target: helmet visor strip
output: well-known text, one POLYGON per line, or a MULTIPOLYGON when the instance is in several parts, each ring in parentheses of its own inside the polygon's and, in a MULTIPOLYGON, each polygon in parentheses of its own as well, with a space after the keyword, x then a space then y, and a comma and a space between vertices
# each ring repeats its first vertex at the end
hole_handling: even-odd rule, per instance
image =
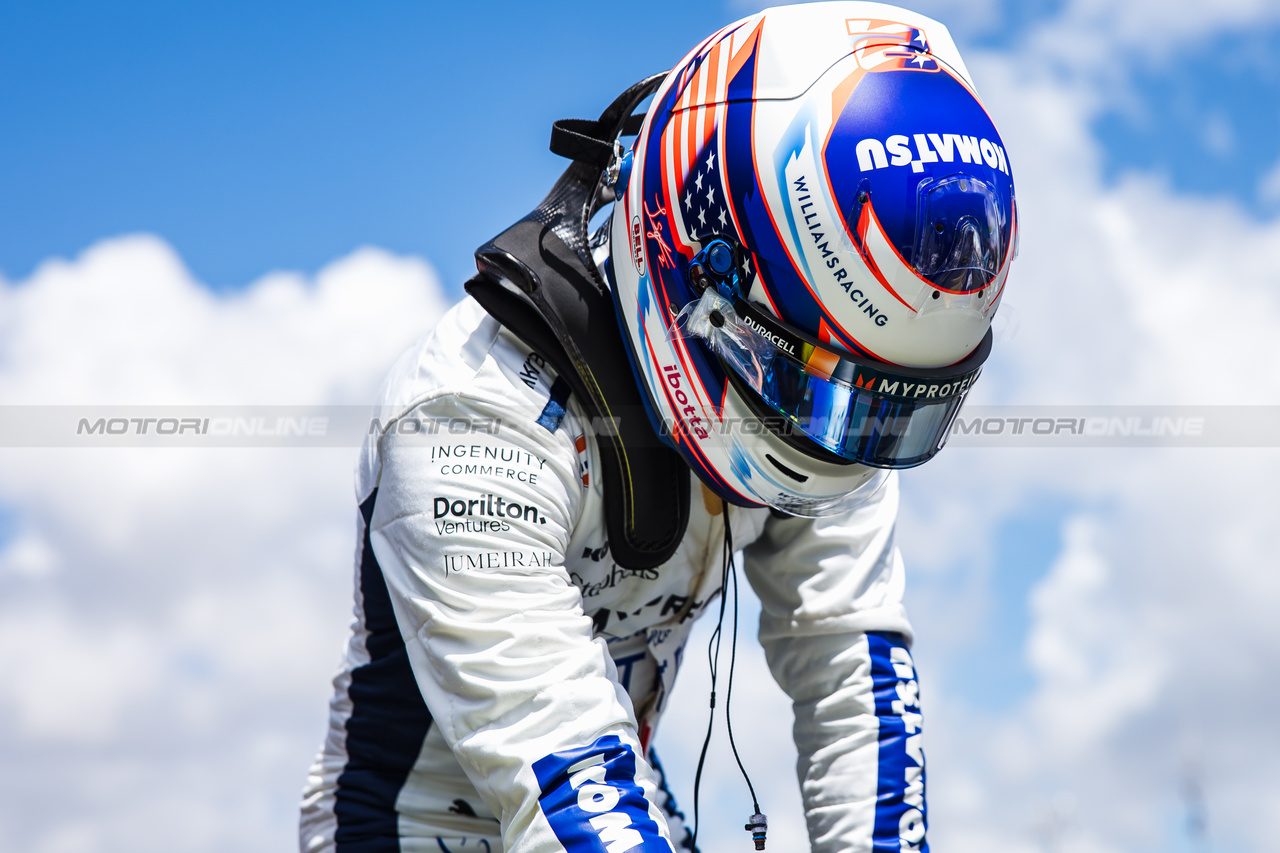
POLYGON ((912 264, 922 276, 939 289, 953 293, 970 293, 987 288, 997 275, 1008 249, 1009 215, 1001 216, 998 192, 984 181, 969 175, 959 174, 936 180, 930 179, 922 182, 918 191, 916 241, 912 264))
POLYGON ((700 299, 685 306, 675 320, 671 333, 696 338, 708 345, 735 374, 790 425, 823 448, 851 462, 882 468, 907 468, 926 462, 942 448, 953 420, 991 348, 990 331, 970 356, 953 366, 933 369, 906 368, 857 358, 818 343, 739 297, 731 301, 712 288, 706 289, 700 299))

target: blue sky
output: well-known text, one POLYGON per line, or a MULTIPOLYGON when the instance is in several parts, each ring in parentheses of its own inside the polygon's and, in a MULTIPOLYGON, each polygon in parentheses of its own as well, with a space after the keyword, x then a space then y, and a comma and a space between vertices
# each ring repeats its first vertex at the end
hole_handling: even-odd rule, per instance
POLYGON ((1111 177, 1128 168, 1168 175, 1175 189, 1206 196, 1225 195, 1234 198, 1259 217, 1270 218, 1280 211, 1280 184, 1268 199, 1259 195, 1259 186, 1268 172, 1280 165, 1280 30, 1245 30, 1214 36, 1174 61, 1155 64, 1135 63, 1132 72, 1132 96, 1106 110, 1095 123, 1094 129, 1107 154, 1106 173, 1111 177))
POLYGON ((674 25, 627 39, 629 6, 621 4, 213 3, 6 4, 0 12, 0 151, 0 269, 11 278, 24 277, 45 256, 74 254, 97 238, 126 232, 151 230, 170 241, 202 280, 216 288, 243 285, 272 268, 313 270, 364 243, 431 258, 452 286, 471 273, 471 250, 535 204, 563 165, 546 150, 550 124, 557 117, 592 114, 631 81, 665 68, 700 37, 724 22, 724 11, 713 7, 676 14, 673 2, 662 16, 674 25), (609 56, 610 41, 628 48, 609 56))
MULTIPOLYGON (((636 20, 634 3, 147 3, 79 3, 58 1, 0 7, 0 273, 22 279, 47 256, 72 256, 99 238, 137 231, 155 232, 173 244, 200 280, 217 289, 243 286, 272 268, 311 271, 364 243, 422 256, 434 263, 452 292, 471 273, 471 250, 535 204, 563 164, 546 150, 550 121, 563 116, 593 116, 622 86, 668 65, 701 36, 743 9, 659 0, 646 20, 636 20)), ((1233 195, 1261 216, 1273 214, 1277 202, 1260 203, 1256 184, 1280 156, 1280 69, 1275 58, 1276 31, 1219 36, 1177 61, 1133 68, 1133 99, 1104 109, 1095 124, 1111 177, 1131 167, 1165 173, 1180 190, 1233 195)), ((1061 4, 1007 2, 997 18, 968 30, 952 22, 962 49, 1007 47, 1061 4)))
MULTIPOLYGON (((1031 588, 1044 576, 1061 550, 1062 520, 1083 508, 1077 503, 1052 494, 1041 494, 1014 513, 1003 517, 996 529, 989 563, 969 561, 940 582, 933 580, 928 594, 964 601, 964 587, 971 585, 976 577, 984 580, 990 594, 978 603, 968 633, 960 644, 965 650, 937 674, 946 683, 934 686, 961 696, 969 706, 985 714, 1012 707, 1034 688, 1033 677, 1024 659, 1024 644, 1030 620, 1026 605, 1031 588)), ((907 501, 922 489, 909 472, 903 477, 907 485, 907 501)), ((916 625, 926 643, 933 633, 927 621, 916 625)), ((914 596, 918 585, 914 573, 908 575, 909 595, 914 596)), ((902 546, 910 551, 910 541, 902 546)))

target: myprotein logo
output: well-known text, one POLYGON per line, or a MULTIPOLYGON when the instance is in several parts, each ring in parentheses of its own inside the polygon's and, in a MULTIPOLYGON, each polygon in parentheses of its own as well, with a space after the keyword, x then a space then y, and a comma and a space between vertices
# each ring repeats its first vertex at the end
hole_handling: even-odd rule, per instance
POLYGON ((984 164, 1007 175, 1009 170, 1005 151, 997 142, 974 136, 951 133, 919 133, 911 135, 892 135, 884 139, 866 138, 857 143, 855 150, 860 170, 864 172, 899 166, 910 166, 914 172, 922 172, 926 164, 941 162, 949 163, 958 162, 976 165, 984 164))
MULTIPOLYGON (((874 389, 879 393, 900 397, 915 398, 947 398, 957 396, 967 390, 979 374, 975 371, 951 382, 942 383, 908 382, 904 379, 887 379, 879 376, 879 387, 874 389)), ((864 383, 860 375, 856 386, 871 389, 877 377, 871 376, 864 383)))
POLYGON ((600 853, 670 853, 670 848, 649 813, 650 804, 635 780, 635 756, 631 748, 615 736, 603 736, 587 747, 551 754, 533 763, 533 770, 541 788, 540 806, 556 836, 566 850, 600 853))

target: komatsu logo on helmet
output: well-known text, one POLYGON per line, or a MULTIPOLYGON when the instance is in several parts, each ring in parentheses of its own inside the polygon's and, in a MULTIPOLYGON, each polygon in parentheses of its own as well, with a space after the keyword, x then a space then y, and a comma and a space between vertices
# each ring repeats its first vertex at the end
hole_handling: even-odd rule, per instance
POLYGON ((638 214, 632 217, 630 237, 633 263, 639 275, 643 276, 645 272, 644 255, 644 236, 643 227, 638 214))
POLYGON ((856 144, 855 151, 860 171, 865 172, 893 166, 911 166, 914 172, 922 172, 926 163, 955 162, 978 165, 982 163, 1009 175, 1007 159, 1002 146, 985 138, 953 133, 916 133, 910 137, 899 134, 888 136, 884 141, 874 138, 864 138, 856 144), (910 147, 914 138, 915 151, 910 147))

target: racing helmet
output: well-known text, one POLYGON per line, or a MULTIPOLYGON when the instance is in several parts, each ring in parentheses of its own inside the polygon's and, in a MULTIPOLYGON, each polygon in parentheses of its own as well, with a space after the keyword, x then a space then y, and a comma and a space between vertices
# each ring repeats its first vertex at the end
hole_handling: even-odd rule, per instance
POLYGON ((945 27, 922 15, 875 2, 829 2, 771 8, 727 26, 701 42, 662 80, 631 148, 612 166, 615 203, 609 228, 608 275, 634 370, 656 428, 715 494, 737 505, 767 505, 799 516, 835 513, 873 493, 891 469, 916 466, 936 455, 992 347, 991 322, 1002 297, 1018 236, 1013 181, 1007 152, 945 27))

